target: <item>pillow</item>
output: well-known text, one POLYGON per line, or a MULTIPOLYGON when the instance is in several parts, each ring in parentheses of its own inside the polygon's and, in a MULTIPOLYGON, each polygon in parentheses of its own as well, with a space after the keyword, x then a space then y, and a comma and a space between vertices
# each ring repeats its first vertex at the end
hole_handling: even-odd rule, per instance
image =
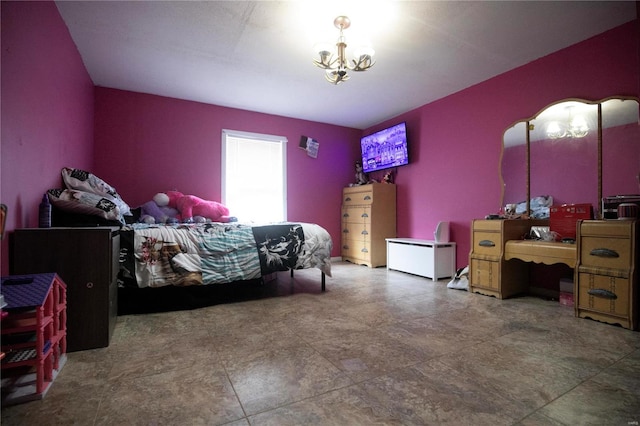
POLYGON ((130 207, 121 198, 114 188, 98 177, 90 173, 83 170, 64 167, 62 171, 63 180, 68 189, 91 193, 107 198, 116 204, 119 210, 121 215, 131 215, 130 207))
POLYGON ((47 192, 50 203, 54 206, 62 210, 79 214, 83 214, 97 216, 107 220, 115 220, 124 223, 123 219, 118 206, 112 197, 102 196, 93 193, 68 189, 51 189, 47 192))

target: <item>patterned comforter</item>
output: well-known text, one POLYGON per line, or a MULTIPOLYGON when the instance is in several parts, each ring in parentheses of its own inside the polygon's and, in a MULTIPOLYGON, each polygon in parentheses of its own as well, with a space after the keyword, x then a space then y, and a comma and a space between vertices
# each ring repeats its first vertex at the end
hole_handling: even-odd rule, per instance
POLYGON ((170 285, 182 286, 227 283, 238 281, 257 279, 272 272, 294 269, 319 268, 326 275, 331 276, 330 256, 333 243, 328 232, 318 225, 303 223, 284 223, 260 226, 253 226, 236 223, 208 223, 202 224, 159 225, 136 224, 126 226, 121 230, 120 285, 140 287, 160 287, 170 285))

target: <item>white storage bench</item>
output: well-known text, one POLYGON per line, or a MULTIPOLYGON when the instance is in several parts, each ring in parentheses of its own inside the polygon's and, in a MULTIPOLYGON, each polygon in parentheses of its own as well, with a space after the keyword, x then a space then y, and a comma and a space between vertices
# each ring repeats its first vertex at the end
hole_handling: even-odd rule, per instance
POLYGON ((434 281, 444 278, 455 276, 456 260, 456 243, 452 242, 440 242, 409 238, 386 238, 387 246, 387 269, 396 270, 430 278, 434 281))

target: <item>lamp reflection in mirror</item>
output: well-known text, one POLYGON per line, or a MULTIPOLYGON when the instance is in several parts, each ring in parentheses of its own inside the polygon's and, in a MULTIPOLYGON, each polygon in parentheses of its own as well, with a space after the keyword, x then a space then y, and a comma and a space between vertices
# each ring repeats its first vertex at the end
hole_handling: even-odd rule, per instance
POLYGON ((335 85, 348 80, 350 77, 347 71, 365 71, 372 67, 375 63, 372 58, 375 52, 371 47, 362 46, 355 51, 356 59, 351 59, 352 65, 347 64, 346 51, 347 44, 342 30, 349 28, 351 24, 350 19, 345 16, 338 16, 334 21, 334 26, 340 30, 339 37, 335 45, 337 50, 332 53, 330 45, 324 43, 317 46, 317 51, 319 59, 314 59, 314 64, 318 67, 326 70, 325 76, 326 80, 335 85))

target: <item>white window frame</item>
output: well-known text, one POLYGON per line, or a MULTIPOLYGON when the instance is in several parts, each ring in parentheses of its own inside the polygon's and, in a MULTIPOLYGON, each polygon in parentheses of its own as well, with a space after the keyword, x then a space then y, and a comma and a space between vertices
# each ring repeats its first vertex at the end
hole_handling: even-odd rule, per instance
MULTIPOLYGON (((286 137, 282 136, 263 134, 241 131, 227 129, 223 129, 221 139, 222 143, 221 172, 221 193, 222 203, 231 209, 230 215, 234 215, 233 208, 227 202, 227 186, 226 182, 227 178, 227 137, 232 138, 245 139, 253 141, 262 141, 270 143, 277 143, 281 144, 282 160, 282 221, 287 221, 287 215, 287 143, 288 141, 286 137)), ((254 181, 261 178, 258 173, 256 177, 245 177, 254 181)), ((247 221, 240 215, 239 221, 247 221)))

